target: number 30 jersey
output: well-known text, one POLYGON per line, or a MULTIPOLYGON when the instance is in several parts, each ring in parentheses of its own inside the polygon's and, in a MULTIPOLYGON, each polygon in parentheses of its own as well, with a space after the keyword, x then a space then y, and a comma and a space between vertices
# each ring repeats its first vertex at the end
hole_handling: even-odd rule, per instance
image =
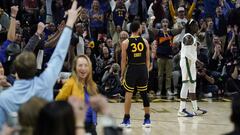
POLYGON ((128 39, 129 41, 128 48, 127 48, 128 64, 137 64, 135 65, 141 64, 145 64, 146 62, 146 49, 147 49, 144 41, 142 37, 138 36, 132 36, 128 39))

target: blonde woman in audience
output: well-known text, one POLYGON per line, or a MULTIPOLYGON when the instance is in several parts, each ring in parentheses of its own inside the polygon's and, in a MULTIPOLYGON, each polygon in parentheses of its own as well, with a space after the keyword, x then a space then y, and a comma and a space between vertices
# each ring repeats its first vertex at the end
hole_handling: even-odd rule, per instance
MULTIPOLYGON (((61 88, 59 93, 56 98, 57 101, 62 100, 66 100, 72 95, 84 100, 87 105, 89 102, 89 98, 92 96, 97 95, 97 86, 95 82, 93 81, 92 76, 92 65, 90 59, 85 55, 81 55, 79 56, 78 56, 74 59, 72 67, 72 75, 66 82, 62 88, 61 88)), ((90 107, 89 107, 86 115, 85 126, 86 132, 89 132, 93 134, 94 135, 96 134, 96 125, 97 119, 96 112, 90 107)))

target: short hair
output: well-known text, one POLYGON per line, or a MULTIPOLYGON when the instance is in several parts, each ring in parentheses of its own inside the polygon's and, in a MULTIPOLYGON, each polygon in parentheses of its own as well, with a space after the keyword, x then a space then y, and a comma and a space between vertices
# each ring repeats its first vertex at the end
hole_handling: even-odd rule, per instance
POLYGON ((47 103, 47 101, 46 100, 39 97, 33 97, 25 103, 21 105, 18 112, 19 118, 19 122, 21 126, 26 127, 30 127, 34 128, 35 125, 37 121, 38 115, 40 111, 47 103))
POLYGON ((17 56, 15 60, 14 61, 13 66, 14 64, 14 68, 20 79, 32 79, 35 75, 37 71, 37 67, 36 58, 34 54, 34 53, 26 51, 23 52, 17 56))
POLYGON ((232 101, 232 109, 231 120, 235 125, 236 127, 240 127, 240 95, 238 92, 237 94, 233 96, 232 101))
POLYGON ((138 21, 133 21, 130 26, 130 31, 133 32, 137 32, 140 27, 140 22, 138 21))

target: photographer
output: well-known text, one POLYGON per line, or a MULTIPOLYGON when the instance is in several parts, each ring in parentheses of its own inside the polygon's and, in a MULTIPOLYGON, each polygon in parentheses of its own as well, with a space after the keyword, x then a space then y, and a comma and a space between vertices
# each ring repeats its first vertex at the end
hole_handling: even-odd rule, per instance
POLYGON ((216 84, 215 78, 211 76, 209 71, 205 68, 201 67, 198 68, 197 77, 198 82, 197 80, 198 89, 203 93, 199 93, 202 94, 206 97, 212 97, 217 95, 218 93, 219 88, 218 87, 216 84))
POLYGON ((109 67, 106 67, 110 69, 106 70, 102 78, 102 82, 101 91, 102 94, 108 97, 110 97, 116 94, 121 93, 119 94, 123 95, 123 90, 121 88, 120 75, 119 77, 120 66, 116 63, 113 64, 108 66, 109 67))

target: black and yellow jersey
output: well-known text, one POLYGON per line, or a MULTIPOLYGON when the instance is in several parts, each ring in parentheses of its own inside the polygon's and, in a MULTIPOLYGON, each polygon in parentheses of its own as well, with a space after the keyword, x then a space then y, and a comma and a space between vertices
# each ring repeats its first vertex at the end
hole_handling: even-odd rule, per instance
POLYGON ((144 41, 142 37, 138 36, 130 36, 132 37, 128 38, 129 42, 127 50, 128 64, 137 64, 135 65, 141 64, 145 64, 146 62, 146 49, 147 49, 144 41))

